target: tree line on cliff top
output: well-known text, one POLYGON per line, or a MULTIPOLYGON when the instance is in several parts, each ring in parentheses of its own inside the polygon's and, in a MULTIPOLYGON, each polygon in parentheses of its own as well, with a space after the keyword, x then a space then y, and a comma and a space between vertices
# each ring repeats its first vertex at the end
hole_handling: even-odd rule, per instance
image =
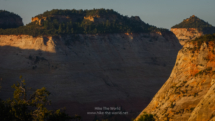
POLYGON ((7 24, 10 23, 8 21, 12 19, 14 20, 14 22, 18 20, 18 19, 21 20, 22 20, 20 16, 14 13, 3 10, 0 10, 0 28, 6 29, 7 28, 16 28, 20 26, 16 23, 7 24))
POLYGON ((21 26, 17 28, 4 29, 0 29, 0 35, 18 35, 23 34, 35 36, 46 35, 53 35, 74 34, 94 34, 115 33, 138 33, 142 32, 161 31, 168 31, 165 29, 160 29, 143 22, 143 21, 135 19, 130 18, 126 16, 121 15, 113 10, 105 9, 82 10, 63 10, 53 9, 55 10, 47 11, 42 14, 37 15, 36 17, 41 18, 46 17, 46 20, 42 21, 40 25, 35 21, 28 24, 24 26, 21 26), (89 20, 83 19, 85 15, 86 16, 95 16, 97 15, 102 17, 106 19, 105 20, 101 22, 94 22, 89 20), (57 15, 62 16, 66 16, 72 18, 79 18, 75 21, 71 20, 63 22, 59 19, 52 17, 57 15))
POLYGON ((12 12, 9 12, 4 10, 0 10, 0 19, 7 17, 13 17, 22 18, 20 16, 12 12))

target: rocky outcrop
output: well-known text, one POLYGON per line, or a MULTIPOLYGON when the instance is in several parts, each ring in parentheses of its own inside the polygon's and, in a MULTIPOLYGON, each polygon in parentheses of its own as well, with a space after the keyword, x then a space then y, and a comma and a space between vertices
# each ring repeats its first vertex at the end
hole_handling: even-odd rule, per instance
POLYGON ((23 26, 22 18, 20 16, 13 13, 11 13, 7 11, 0 10, 0 28, 6 29, 7 28, 15 28, 21 26, 23 26))
POLYGON ((213 27, 209 27, 211 28, 204 28, 200 29, 196 28, 171 28, 171 31, 175 34, 179 41, 182 46, 188 41, 191 40, 193 40, 203 35, 207 34, 211 34, 215 33, 215 28, 213 27))
POLYGON ((100 18, 100 16, 96 15, 92 16, 85 16, 84 19, 87 20, 94 22, 95 22, 96 19, 100 18))
MULTIPOLYGON (((161 33, 119 34, 82 34, 59 36, 48 36, 34 37, 26 35, 21 35, 17 36, 13 35, 0 35, 0 78, 2 78, 0 97, 6 99, 12 96, 13 92, 11 85, 15 83, 20 75, 24 77, 28 86, 34 89, 45 87, 51 92, 50 98, 55 106, 67 107, 67 109, 72 115, 77 114, 81 115, 83 119, 89 121, 93 119, 95 115, 87 115, 87 112, 94 111, 95 106, 121 106, 123 110, 127 111, 126 119, 130 121, 131 118, 136 116, 147 104, 152 97, 158 90, 168 77, 174 64, 177 52, 181 47, 176 37, 170 32, 165 32, 161 33)), ((122 117, 122 115, 117 115, 122 117)))
POLYGON ((142 111, 136 119, 137 121, 141 117, 144 112, 150 113, 155 115, 156 120, 162 121, 166 120, 175 121, 213 121, 215 112, 215 103, 214 99, 215 95, 214 89, 215 90, 214 84, 215 74, 214 76, 215 69, 215 65, 214 61, 215 59, 215 55, 214 51, 215 45, 214 40, 205 42, 203 41, 190 41, 185 44, 183 48, 179 51, 175 65, 171 74, 169 78, 162 87, 157 93, 146 108, 142 111))
POLYGON ((39 25, 40 25, 41 27, 44 22, 45 21, 47 20, 47 17, 40 18, 36 17, 33 17, 31 20, 31 22, 34 22, 39 25))
POLYGON ((198 30, 197 28, 171 28, 171 31, 175 34, 179 41, 181 45, 184 45, 187 41, 197 39, 195 38, 199 37, 203 35, 203 32, 198 30))

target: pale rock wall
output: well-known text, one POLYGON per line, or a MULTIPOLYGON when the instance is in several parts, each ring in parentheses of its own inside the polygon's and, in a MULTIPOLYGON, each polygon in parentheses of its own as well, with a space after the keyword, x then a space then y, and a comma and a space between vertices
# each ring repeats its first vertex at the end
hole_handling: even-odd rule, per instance
POLYGON ((185 43, 188 41, 191 41, 203 35, 207 34, 211 34, 215 33, 215 27, 206 27, 204 28, 199 29, 197 28, 171 28, 171 31, 175 34, 179 41, 182 46, 186 44, 185 43))
POLYGON ((203 32, 200 31, 196 28, 171 28, 171 31, 175 34, 179 41, 182 46, 187 42, 187 41, 192 40, 198 37, 203 35, 203 32))

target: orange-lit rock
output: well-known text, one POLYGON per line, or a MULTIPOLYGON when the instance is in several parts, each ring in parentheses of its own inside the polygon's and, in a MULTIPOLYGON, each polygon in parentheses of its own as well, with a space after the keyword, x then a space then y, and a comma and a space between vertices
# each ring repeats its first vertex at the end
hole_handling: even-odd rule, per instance
POLYGON ((203 32, 198 30, 197 28, 171 28, 171 31, 175 34, 179 41, 181 45, 184 45, 188 40, 192 40, 198 37, 203 35, 203 32))
POLYGON ((38 21, 40 19, 37 17, 32 17, 31 22, 38 21))
POLYGON ((206 43, 204 41, 200 47, 197 46, 196 42, 192 41, 188 41, 184 46, 178 53, 175 65, 169 78, 157 93, 146 108, 142 111, 136 119, 137 121, 144 112, 150 113, 155 115, 156 120, 163 121, 168 119, 174 121, 211 121, 215 119, 215 109, 214 111, 215 103, 215 87, 214 83, 215 77, 215 69, 214 58, 215 54, 214 51, 215 45, 213 41, 206 43), (159 102, 158 104, 153 102, 159 102))
POLYGON ((94 20, 101 17, 97 15, 93 16, 85 16, 84 19, 89 20, 93 22, 96 21, 94 20))

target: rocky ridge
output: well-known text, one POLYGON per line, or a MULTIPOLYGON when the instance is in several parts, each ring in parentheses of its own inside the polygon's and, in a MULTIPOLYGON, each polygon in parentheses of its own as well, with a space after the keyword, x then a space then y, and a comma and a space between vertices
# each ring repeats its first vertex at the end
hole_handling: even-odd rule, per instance
POLYGON ((140 113, 136 120, 138 120, 144 112, 150 113, 155 115, 156 120, 163 121, 163 120, 178 121, 211 121, 215 120, 214 114, 215 104, 214 98, 215 94, 214 90, 215 90, 214 82, 215 66, 214 59, 215 61, 215 45, 214 41, 215 39, 215 35, 207 35, 192 41, 187 42, 179 52, 177 58, 175 65, 171 74, 169 78, 157 93, 151 101, 149 105, 140 113))
POLYGON ((83 10, 68 10, 54 9, 50 11, 47 11, 32 18, 32 22, 29 23, 22 27, 12 29, 8 29, 6 30, 0 29, 0 35, 31 35, 36 37, 37 36, 45 36, 43 35, 50 36, 64 35, 75 34, 104 34, 127 33, 138 33, 163 32, 167 32, 170 30, 158 28, 154 26, 148 24, 141 20, 138 16, 130 17, 124 16, 115 11, 107 9, 103 9, 83 10))

